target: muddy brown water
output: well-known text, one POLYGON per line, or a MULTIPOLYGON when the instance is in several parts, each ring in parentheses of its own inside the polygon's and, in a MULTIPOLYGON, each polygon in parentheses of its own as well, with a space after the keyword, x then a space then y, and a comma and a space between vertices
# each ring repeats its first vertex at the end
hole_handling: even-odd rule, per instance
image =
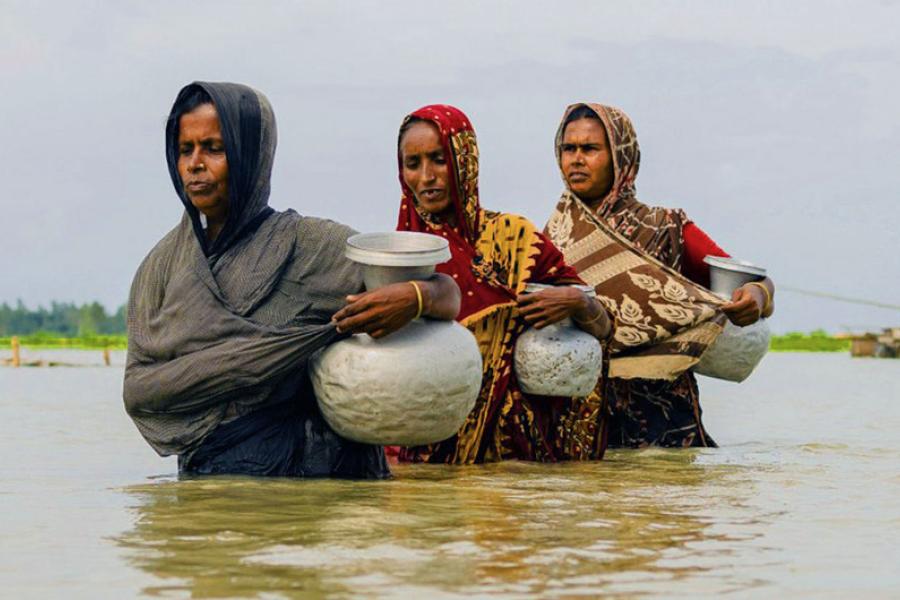
MULTIPOLYGON (((174 459, 159 459, 142 441, 121 408, 121 367, 33 369, 0 368, 0 537, 0 581, 4 597, 122 598, 139 596, 185 598, 470 598, 685 597, 731 595, 738 597, 900 597, 900 361, 850 359, 842 354, 773 354, 742 386, 702 378, 701 386, 708 427, 721 449, 612 451, 602 463, 548 465, 513 463, 467 468, 412 466, 396 468, 394 480, 381 482, 258 480, 246 478, 176 479, 174 459)), ((76 351, 68 351, 67 362, 80 362, 76 351)))

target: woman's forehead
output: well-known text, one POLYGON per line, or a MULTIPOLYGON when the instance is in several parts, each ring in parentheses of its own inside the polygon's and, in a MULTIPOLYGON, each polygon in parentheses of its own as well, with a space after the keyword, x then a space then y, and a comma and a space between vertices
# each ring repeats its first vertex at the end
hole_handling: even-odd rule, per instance
POLYGON ((179 139, 190 137, 208 135, 217 135, 221 136, 221 128, 218 114, 214 105, 210 103, 206 103, 199 106, 189 112, 185 113, 180 117, 179 128, 179 139))
POLYGON ((428 121, 416 121, 405 131, 401 141, 401 149, 418 149, 428 147, 441 146, 441 138, 439 130, 435 124, 428 121))
POLYGON ((593 143, 602 144, 606 141, 607 137, 605 128, 599 119, 589 118, 583 118, 568 123, 565 128, 563 138, 563 142, 576 143, 593 143))

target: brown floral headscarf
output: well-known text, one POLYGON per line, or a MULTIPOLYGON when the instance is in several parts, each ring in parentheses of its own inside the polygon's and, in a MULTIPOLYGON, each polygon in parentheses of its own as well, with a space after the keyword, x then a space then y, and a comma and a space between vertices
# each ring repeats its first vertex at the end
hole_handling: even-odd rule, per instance
POLYGON ((682 228, 688 222, 683 210, 658 207, 650 207, 638 201, 635 182, 640 165, 640 148, 632 122, 624 112, 617 108, 599 104, 576 104, 568 108, 558 129, 555 144, 558 162, 561 166, 560 147, 569 115, 582 106, 587 106, 595 113, 607 132, 612 153, 614 173, 614 182, 606 196, 596 207, 595 214, 611 228, 631 242, 636 247, 676 270, 680 268, 683 243, 682 228))

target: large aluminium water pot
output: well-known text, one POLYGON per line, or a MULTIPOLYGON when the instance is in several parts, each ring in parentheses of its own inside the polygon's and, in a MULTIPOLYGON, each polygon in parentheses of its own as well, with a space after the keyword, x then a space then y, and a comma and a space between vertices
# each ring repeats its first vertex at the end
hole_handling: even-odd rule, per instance
MULTIPOLYGON (((347 439, 370 444, 411 446, 437 442, 449 438, 457 432, 475 403, 482 380, 482 360, 475 337, 464 327, 455 322, 418 319, 384 338, 374 339, 365 334, 359 334, 331 345, 310 360, 310 374, 319 406, 324 418, 336 432, 347 439)), ((434 272, 434 266, 450 259, 449 243, 443 238, 429 234, 412 232, 356 234, 347 240, 347 257, 363 265, 365 283, 368 290, 394 283, 426 278, 434 272)))
MULTIPOLYGON (((744 381, 754 370, 769 349, 770 330, 765 319, 761 319, 748 327, 740 327, 730 322, 726 323, 723 331, 702 356, 694 371, 699 374, 735 382, 744 381)), ((753 264, 728 258, 708 256, 703 260, 710 265, 711 290, 719 296, 730 300, 734 290, 749 282, 763 279, 766 275, 766 270, 753 264)))
MULTIPOLYGON (((514 367, 520 387, 525 393, 548 396, 586 396, 594 389, 601 374, 602 362, 602 351, 600 343, 595 337, 577 328, 570 318, 561 321, 541 329, 529 328, 519 336, 514 352, 514 367)), ((538 284, 528 284, 525 289, 526 294, 552 286, 538 284)), ((592 295, 594 290, 588 286, 575 286, 592 295)))

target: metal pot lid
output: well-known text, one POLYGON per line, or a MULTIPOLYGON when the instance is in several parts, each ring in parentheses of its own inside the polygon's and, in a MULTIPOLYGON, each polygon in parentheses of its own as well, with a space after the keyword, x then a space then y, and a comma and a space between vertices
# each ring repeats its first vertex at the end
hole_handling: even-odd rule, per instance
POLYGON ((712 267, 734 272, 743 273, 760 277, 765 277, 767 273, 766 269, 757 265, 753 264, 749 262, 730 258, 708 255, 702 260, 712 267))
POLYGON ((354 235, 347 239, 345 256, 355 262, 367 265, 404 267, 431 266, 447 262, 451 257, 448 241, 440 236, 418 232, 380 232, 376 233, 362 233, 354 235))

